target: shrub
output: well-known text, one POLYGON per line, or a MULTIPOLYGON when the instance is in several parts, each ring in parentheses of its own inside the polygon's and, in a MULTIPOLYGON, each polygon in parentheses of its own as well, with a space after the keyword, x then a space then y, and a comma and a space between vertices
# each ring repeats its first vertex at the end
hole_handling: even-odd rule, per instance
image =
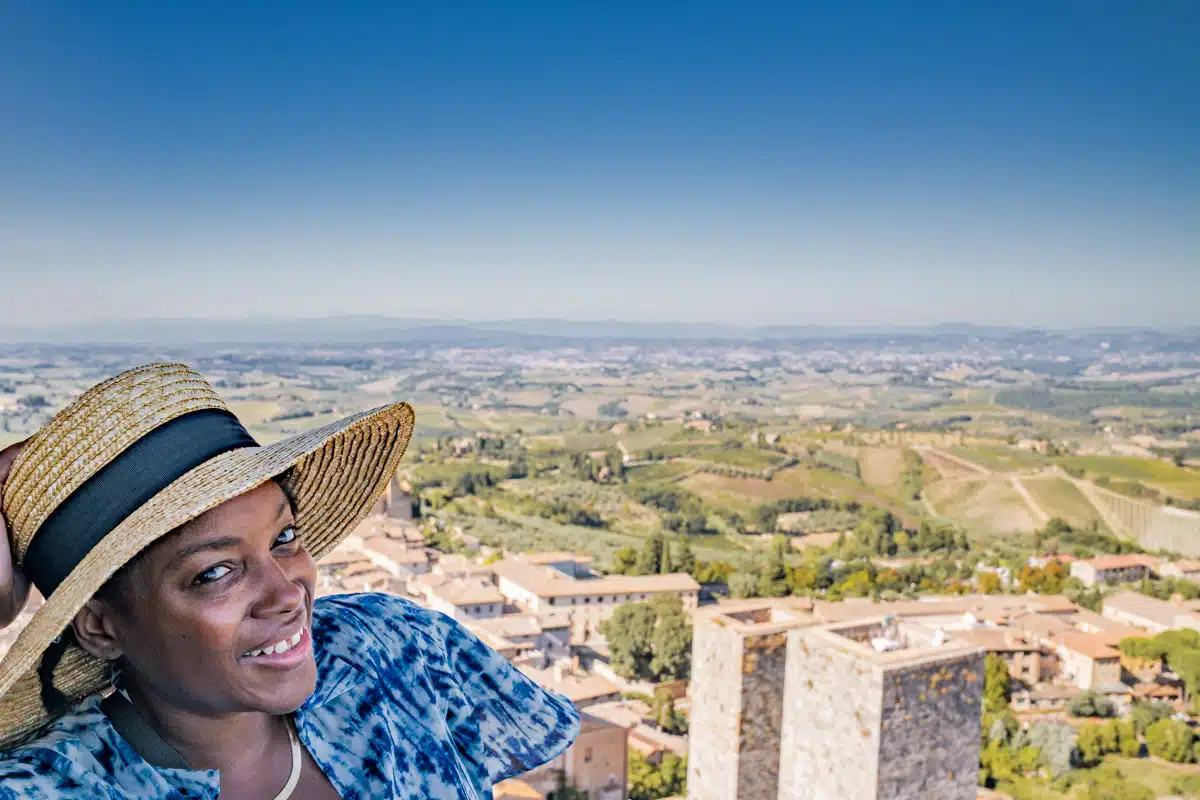
POLYGON ((1154 723, 1172 716, 1173 712, 1169 705, 1162 703, 1135 703, 1129 716, 1136 733, 1140 736, 1145 735, 1147 731, 1154 723))
POLYGON ((1192 760, 1192 752, 1195 736, 1187 724, 1171 719, 1162 719, 1150 726, 1146 732, 1146 741, 1148 750, 1151 755, 1176 763, 1184 763, 1192 760))
POLYGON ((1114 716, 1115 710, 1113 703, 1107 698, 1093 691, 1085 691, 1071 700, 1067 706, 1067 713, 1075 717, 1093 717, 1108 718, 1114 716))

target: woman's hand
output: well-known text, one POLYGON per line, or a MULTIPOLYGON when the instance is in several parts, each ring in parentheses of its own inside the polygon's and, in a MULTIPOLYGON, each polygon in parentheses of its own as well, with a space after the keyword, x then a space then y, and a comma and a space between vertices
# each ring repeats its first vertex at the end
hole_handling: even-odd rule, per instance
MULTIPOLYGON (((0 628, 6 627, 18 616, 25 605, 29 594, 29 582, 20 567, 14 563, 5 520, 0 513, 0 628)), ((0 450, 0 494, 8 477, 13 462, 23 447, 24 441, 0 450)))

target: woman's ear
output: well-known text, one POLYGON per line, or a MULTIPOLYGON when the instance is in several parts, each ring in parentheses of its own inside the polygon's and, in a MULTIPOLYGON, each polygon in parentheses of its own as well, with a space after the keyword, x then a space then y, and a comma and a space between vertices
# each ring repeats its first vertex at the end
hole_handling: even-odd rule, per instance
POLYGON ((77 642, 89 654, 102 660, 111 661, 123 655, 123 649, 116 637, 112 608, 103 602, 92 598, 76 614, 72 622, 77 642))

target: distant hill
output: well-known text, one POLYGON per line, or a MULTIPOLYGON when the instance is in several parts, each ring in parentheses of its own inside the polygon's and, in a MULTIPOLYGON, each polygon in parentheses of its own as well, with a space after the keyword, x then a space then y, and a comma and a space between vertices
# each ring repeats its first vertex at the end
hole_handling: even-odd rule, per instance
MULTIPOLYGON (((683 340, 689 341, 784 340, 830 340, 860 338, 928 338, 939 337, 1018 338, 1069 335, 1101 335, 1101 331, 1056 331, 951 323, 929 326, 836 327, 795 325, 749 326, 678 322, 575 321, 554 319, 476 321, 396 318, 373 315, 357 315, 304 319, 250 319, 218 320, 165 318, 44 326, 0 326, 0 342, 62 344, 117 343, 165 345, 207 343, 494 342, 552 339, 683 340)), ((1119 331, 1124 335, 1156 332, 1130 329, 1119 331)), ((1113 328, 1102 333, 1118 333, 1113 328)), ((1195 331, 1174 331, 1183 334, 1195 331)))

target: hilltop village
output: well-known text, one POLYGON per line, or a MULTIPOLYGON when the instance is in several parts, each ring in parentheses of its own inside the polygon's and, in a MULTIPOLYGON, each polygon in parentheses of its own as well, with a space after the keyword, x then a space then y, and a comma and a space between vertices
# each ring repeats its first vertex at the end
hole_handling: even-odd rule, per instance
MULTIPOLYGON (((538 683, 571 698, 584 716, 580 739, 557 761, 494 787, 497 798, 728 798, 1076 798, 1200 797, 1196 691, 1200 680, 1200 343, 1153 338, 1022 333, 781 342, 427 342, 317 347, 249 345, 167 349, 18 347, 0 353, 0 421, 8 441, 26 437, 79 390, 124 366, 165 358, 187 361, 209 376, 258 440, 266 443, 359 409, 405 399, 417 408, 418 434, 379 506, 320 565, 319 594, 383 591, 453 617, 538 683)), ((0 648, 15 636, 21 622, 1 633, 0 648)))

